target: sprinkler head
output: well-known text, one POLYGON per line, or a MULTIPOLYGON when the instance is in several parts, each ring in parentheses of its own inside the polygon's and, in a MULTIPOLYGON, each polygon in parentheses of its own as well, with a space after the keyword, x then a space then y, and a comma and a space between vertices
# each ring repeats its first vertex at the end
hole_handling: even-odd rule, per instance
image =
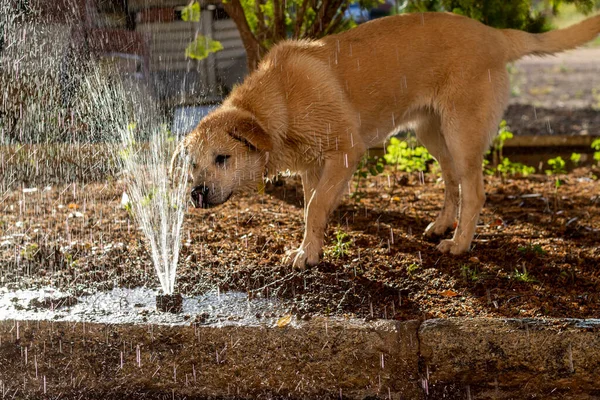
POLYGON ((168 312, 177 314, 182 312, 183 304, 183 298, 181 294, 177 293, 173 294, 160 294, 156 296, 156 307, 158 311, 164 312, 168 312))

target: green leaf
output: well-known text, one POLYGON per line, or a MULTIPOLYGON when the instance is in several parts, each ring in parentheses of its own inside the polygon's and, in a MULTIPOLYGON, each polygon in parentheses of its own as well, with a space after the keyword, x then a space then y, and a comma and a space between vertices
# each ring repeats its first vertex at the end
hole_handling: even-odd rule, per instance
POLYGON ((199 60, 205 59, 211 53, 215 53, 223 49, 223 47, 221 43, 210 38, 202 35, 198 35, 193 42, 190 43, 186 48, 185 54, 187 58, 199 60))
POLYGON ((157 192, 157 188, 153 186, 154 187, 151 187, 149 191, 141 200, 141 206, 146 207, 148 207, 152 202, 157 192))
POLYGON ((181 16, 183 21, 195 22, 199 22, 200 20, 201 10, 200 5, 197 1, 193 1, 185 7, 183 8, 181 16))

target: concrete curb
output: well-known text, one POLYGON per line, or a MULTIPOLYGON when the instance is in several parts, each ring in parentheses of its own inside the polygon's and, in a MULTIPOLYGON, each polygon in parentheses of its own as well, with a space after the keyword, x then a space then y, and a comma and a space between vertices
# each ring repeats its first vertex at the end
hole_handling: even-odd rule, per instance
POLYGON ((522 398, 535 394, 548 398, 568 391, 568 398, 578 398, 575 396, 600 395, 600 320, 589 320, 491 319, 477 318, 467 319, 451 318, 425 321, 419 328, 420 354, 425 367, 424 386, 431 384, 433 398, 442 391, 457 390, 463 393, 463 398, 467 398, 472 389, 485 398, 504 398, 508 393, 510 398, 522 398))
POLYGON ((600 395, 600 320, 533 320, 458 318, 417 321, 382 321, 368 322, 327 318, 316 318, 306 322, 292 323, 284 327, 120 325, 40 321, 0 321, 0 389, 3 396, 9 398, 186 398, 191 399, 224 398, 369 399, 460 398, 516 398, 537 394, 549 397, 567 393, 569 398, 600 395))

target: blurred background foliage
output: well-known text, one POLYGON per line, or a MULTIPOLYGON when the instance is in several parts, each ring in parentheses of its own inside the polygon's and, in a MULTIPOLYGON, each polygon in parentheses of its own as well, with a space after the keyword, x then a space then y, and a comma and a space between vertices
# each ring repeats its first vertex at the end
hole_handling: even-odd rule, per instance
POLYGON ((254 69, 259 61, 273 44, 286 39, 317 39, 326 35, 341 32, 369 19, 390 15, 412 12, 445 11, 467 16, 497 28, 519 29, 534 33, 543 32, 553 28, 553 19, 566 8, 570 14, 587 15, 600 7, 600 0, 430 0, 364 0, 356 1, 332 0, 223 0, 224 7, 236 22, 247 50, 249 70, 254 69))
POLYGON ((573 4, 580 13, 587 14, 591 13, 595 7, 600 6, 600 2, 596 0, 548 0, 542 1, 532 0, 414 0, 408 0, 404 11, 411 12, 440 11, 447 11, 467 16, 480 21, 490 26, 503 29, 507 28, 518 29, 536 33, 546 31, 552 28, 551 17, 557 15, 564 4, 573 4))

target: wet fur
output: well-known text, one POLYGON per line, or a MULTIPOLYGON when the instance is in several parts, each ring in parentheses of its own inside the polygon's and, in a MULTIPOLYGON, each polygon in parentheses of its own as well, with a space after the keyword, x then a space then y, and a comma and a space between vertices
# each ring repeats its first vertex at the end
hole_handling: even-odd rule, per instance
POLYGON ((265 172, 290 171, 301 175, 304 189, 306 227, 302 245, 288 256, 298 268, 319 261, 326 221, 347 189, 358 162, 369 147, 383 143, 393 132, 412 126, 420 140, 440 164, 446 187, 445 201, 439 216, 425 231, 427 236, 440 235, 453 226, 458 215, 458 224, 452 239, 442 240, 438 247, 440 251, 461 254, 469 249, 480 212, 485 200, 482 173, 482 159, 494 136, 508 100, 509 86, 506 63, 528 54, 545 54, 565 50, 592 40, 600 31, 600 17, 596 16, 564 30, 535 35, 513 30, 498 30, 461 16, 443 13, 425 13, 381 18, 346 32, 315 41, 287 41, 275 46, 243 84, 235 88, 222 106, 205 118, 185 140, 184 145, 196 164, 193 174, 194 185, 206 185, 215 189, 209 205, 219 204, 241 188, 256 187, 265 172), (215 169, 213 158, 217 152, 229 151, 246 160, 215 169))

